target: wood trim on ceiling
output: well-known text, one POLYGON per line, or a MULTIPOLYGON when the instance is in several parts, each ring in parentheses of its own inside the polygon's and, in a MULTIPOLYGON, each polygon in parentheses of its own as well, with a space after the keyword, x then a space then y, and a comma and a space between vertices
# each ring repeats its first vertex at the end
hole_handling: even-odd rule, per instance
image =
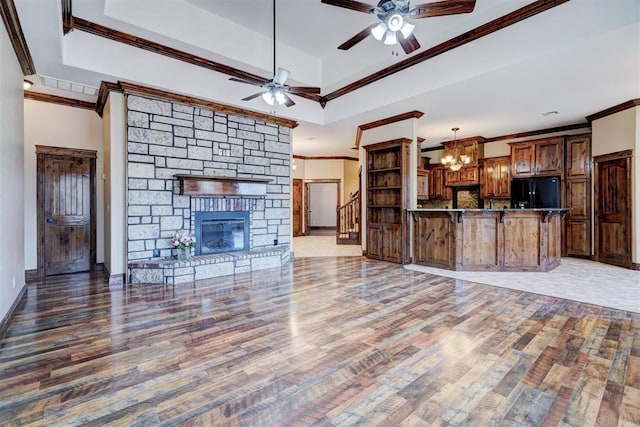
POLYGON ((640 98, 636 98, 608 108, 599 112, 598 112, 585 117, 588 122, 590 127, 593 121, 625 110, 633 107, 640 106, 640 98))
POLYGON ((24 94, 24 99, 28 99, 38 101, 80 108, 91 110, 95 110, 96 104, 91 102, 83 101, 71 98, 63 97, 55 95, 35 92, 25 91, 24 94))
MULTIPOLYGON (((163 45, 159 43, 116 30, 75 16, 71 16, 70 22, 70 30, 76 29, 101 37, 142 49, 174 59, 221 73, 234 77, 251 81, 256 80, 262 81, 271 79, 254 74, 199 56, 163 45)), ((296 93, 296 96, 298 96, 319 102, 321 96, 312 94, 296 93)))
POLYGON ((95 111, 100 117, 104 117, 103 116, 104 109, 110 93, 112 91, 118 92, 122 92, 121 88, 118 84, 106 81, 102 81, 99 89, 95 106, 95 111))
POLYGON ((358 161, 359 159, 355 157, 345 156, 311 156, 293 155, 294 160, 295 159, 308 160, 343 160, 358 161))
POLYGON ((470 42, 481 38, 562 4, 570 0, 538 0, 530 4, 475 28, 471 30, 399 62, 367 76, 321 97, 321 101, 325 103, 389 76, 449 51, 470 42))
POLYGON ((298 127, 298 122, 291 120, 259 112, 244 109, 199 98, 183 95, 176 94, 171 92, 130 83, 119 81, 118 85, 123 93, 127 95, 131 94, 136 95, 140 95, 162 100, 167 100, 193 106, 204 107, 220 113, 239 116, 254 119, 263 120, 266 122, 288 127, 293 128, 298 127))
POLYGON ((21 27, 14 1, 12 0, 0 0, 0 14, 2 17, 7 33, 12 44, 18 61, 24 75, 29 75, 36 74, 36 69, 21 27))
MULTIPOLYGON (((543 135, 553 133, 581 129, 590 127, 588 123, 581 123, 579 124, 575 124, 537 130, 523 132, 519 133, 500 136, 489 138, 478 137, 466 138, 467 140, 470 139, 477 140, 481 143, 489 143, 494 142, 514 139, 526 137, 543 135)), ((441 150, 445 147, 441 146, 434 146, 434 147, 421 148, 421 152, 429 152, 441 150)), ((458 142, 465 141, 460 139, 459 138, 458 142)))
POLYGON ((411 111, 371 122, 364 124, 358 126, 356 133, 356 138, 355 145, 354 149, 358 149, 360 145, 363 134, 363 131, 390 124, 409 119, 413 118, 417 119, 421 118, 424 114, 423 112, 415 110, 411 111))

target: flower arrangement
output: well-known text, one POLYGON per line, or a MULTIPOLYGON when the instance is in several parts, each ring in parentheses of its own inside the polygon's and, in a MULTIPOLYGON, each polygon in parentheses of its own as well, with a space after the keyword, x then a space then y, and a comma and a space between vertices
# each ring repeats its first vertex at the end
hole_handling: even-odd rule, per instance
POLYGON ((176 232, 171 239, 171 244, 175 247, 181 249, 186 249, 195 247, 196 241, 195 236, 191 233, 176 232))

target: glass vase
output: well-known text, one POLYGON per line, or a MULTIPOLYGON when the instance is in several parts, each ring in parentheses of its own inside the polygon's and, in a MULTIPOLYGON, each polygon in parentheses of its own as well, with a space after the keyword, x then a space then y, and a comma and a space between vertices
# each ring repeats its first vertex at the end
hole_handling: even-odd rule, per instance
POLYGON ((181 261, 185 261, 189 259, 191 254, 190 252, 190 248, 184 247, 186 248, 178 248, 177 257, 178 260, 181 261))

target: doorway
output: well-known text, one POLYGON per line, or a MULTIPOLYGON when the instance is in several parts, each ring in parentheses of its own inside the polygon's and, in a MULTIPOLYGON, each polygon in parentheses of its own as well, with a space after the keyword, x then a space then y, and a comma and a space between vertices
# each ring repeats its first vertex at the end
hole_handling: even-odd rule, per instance
POLYGON ((340 202, 340 179, 327 179, 325 180, 305 180, 305 196, 304 200, 305 222, 304 227, 306 236, 315 233, 318 235, 335 235, 337 223, 337 212, 340 202))
POLYGON ((37 251, 37 272, 39 277, 87 271, 95 268, 96 257, 95 183, 96 151, 43 146, 36 146, 37 164, 37 234, 38 238, 37 251))
POLYGON ((620 266, 632 269, 631 248, 631 169, 632 149, 619 152, 594 157, 595 171, 595 255, 596 261, 620 266))

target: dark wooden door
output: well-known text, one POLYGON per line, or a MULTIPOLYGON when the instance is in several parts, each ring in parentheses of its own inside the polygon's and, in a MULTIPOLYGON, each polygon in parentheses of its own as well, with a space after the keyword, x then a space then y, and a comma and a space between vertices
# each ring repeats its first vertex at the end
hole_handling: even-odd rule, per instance
POLYGON ((77 272, 90 270, 95 263, 95 220, 93 216, 94 194, 95 152, 88 152, 92 157, 83 150, 69 150, 50 147, 38 147, 42 152, 38 152, 39 208, 39 234, 41 243, 38 253, 39 266, 44 276, 77 272), (73 156, 79 153, 83 155, 73 156))
POLYGON ((293 222, 293 236, 300 236, 304 234, 303 231, 303 179, 293 179, 293 222))
POLYGON ((631 150, 625 152, 595 157, 596 173, 595 172, 596 201, 596 257, 598 261, 630 268, 632 264, 631 255, 631 219, 630 168, 631 150))

